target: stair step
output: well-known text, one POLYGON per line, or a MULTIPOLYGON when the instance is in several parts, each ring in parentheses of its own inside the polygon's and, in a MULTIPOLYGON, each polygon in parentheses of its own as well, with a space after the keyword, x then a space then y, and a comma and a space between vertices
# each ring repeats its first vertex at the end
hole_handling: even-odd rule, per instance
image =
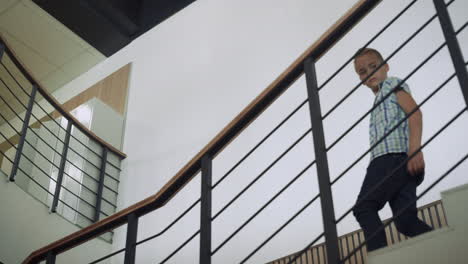
POLYGON ((447 221, 449 226, 415 237, 394 245, 369 253, 368 258, 368 264, 391 264, 389 263, 410 264, 436 264, 445 263, 462 264, 467 263, 468 253, 466 249, 468 242, 468 210, 465 209, 468 202, 468 183, 467 184, 442 192, 442 199, 447 216, 447 221))

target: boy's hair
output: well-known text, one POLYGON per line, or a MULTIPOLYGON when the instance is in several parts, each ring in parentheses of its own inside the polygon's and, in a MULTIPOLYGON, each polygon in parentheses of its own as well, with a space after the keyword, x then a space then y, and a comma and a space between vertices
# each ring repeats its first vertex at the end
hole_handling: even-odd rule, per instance
POLYGON ((355 53, 354 60, 354 61, 359 57, 369 53, 375 54, 382 62, 384 61, 383 57, 380 52, 375 49, 369 48, 361 48, 355 53))

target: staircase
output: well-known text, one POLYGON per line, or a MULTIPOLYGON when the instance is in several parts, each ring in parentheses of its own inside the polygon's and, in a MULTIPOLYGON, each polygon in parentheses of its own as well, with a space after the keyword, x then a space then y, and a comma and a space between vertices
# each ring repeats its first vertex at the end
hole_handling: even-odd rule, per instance
POLYGON ((468 183, 467 184, 442 192, 442 199, 446 212, 448 226, 419 236, 385 248, 376 251, 369 254, 368 259, 368 264, 391 264, 395 263, 404 264, 423 264, 438 264, 443 263, 462 264, 468 262, 468 253, 467 249, 468 241, 468 213, 466 209, 468 202, 468 183))
MULTIPOLYGON (((466 204, 468 204, 468 183, 442 192, 442 200, 421 207, 418 211, 418 217, 436 230, 413 238, 407 238, 397 232, 393 223, 386 228, 388 247, 377 250, 368 254, 365 247, 359 251, 344 264, 360 264, 364 263, 373 264, 392 264, 396 263, 403 264, 433 264, 448 263, 459 264, 466 263, 468 259, 468 253, 465 248, 468 243, 468 214, 466 210, 466 204)), ((296 261, 296 263, 305 264, 326 264, 326 251, 325 244, 322 243, 304 252, 296 261)), ((356 231, 339 237, 340 254, 342 258, 347 256, 348 252, 354 251, 356 245, 360 244, 365 239, 361 230, 356 231)), ((268 263, 269 264, 278 264, 287 263, 298 253, 295 253, 268 263)))
MULTIPOLYGON (((226 244, 234 244, 232 238, 237 235, 271 204, 312 167, 317 172, 318 190, 305 205, 268 236, 262 237, 263 242, 248 244, 248 252, 237 251, 240 245, 233 245, 240 259, 224 258, 221 263, 263 263, 252 258, 293 221, 311 205, 320 202, 323 230, 317 237, 311 237, 301 251, 277 262, 283 264, 302 263, 354 264, 367 262, 365 250, 360 251, 367 242, 356 232, 338 238, 337 226, 352 212, 353 206, 340 216, 335 214, 332 189, 358 163, 379 143, 427 102, 456 76, 464 99, 463 108, 440 128, 427 139, 417 151, 422 150, 468 110, 468 75, 466 68, 467 63, 461 53, 456 36, 468 26, 468 22, 454 30, 447 9, 454 1, 434 0, 437 12, 387 57, 374 71, 378 70, 437 17, 444 34, 445 41, 408 74, 403 76, 401 83, 394 87, 394 92, 447 45, 456 72, 443 82, 434 82, 429 95, 410 113, 390 130, 376 143, 363 153, 355 153, 360 156, 336 177, 331 178, 328 163, 328 153, 380 104, 383 99, 363 115, 331 144, 327 145, 325 141, 323 125, 325 119, 354 93, 373 73, 366 77, 326 113, 322 114, 319 91, 353 61, 353 56, 324 83, 319 85, 317 81, 316 64, 335 44, 376 6, 382 0, 361 0, 308 49, 231 122, 183 167, 156 193, 110 216, 31 253, 22 263, 37 263, 45 260, 47 264, 69 263, 60 258, 69 251, 122 226, 126 226, 120 245, 109 255, 102 256, 90 263, 108 261, 119 254, 117 263, 188 263, 184 261, 174 260, 174 256, 195 240, 199 241, 198 254, 191 254, 189 259, 204 264, 211 264, 226 244), (259 209, 243 222, 236 222, 237 229, 226 236, 222 242, 213 243, 212 222, 242 196, 280 160, 304 138, 312 135, 315 155, 299 174, 293 174, 292 179, 277 192, 271 191, 268 202, 258 205, 259 209), (217 212, 212 207, 213 190, 261 145, 297 112, 303 105, 308 105, 311 127, 298 139, 217 212), (213 181, 213 164, 219 154, 278 98, 304 74, 307 98, 246 154, 225 174, 218 181, 213 181), (180 209, 182 213, 167 225, 156 225, 156 229, 142 237, 139 233, 143 230, 140 223, 148 220, 147 215, 164 207, 196 177, 200 178, 201 195, 189 207, 180 209), (199 208, 199 229, 188 234, 185 241, 178 246, 164 251, 159 247, 152 247, 147 243, 155 238, 168 243, 173 237, 165 231, 184 228, 179 221, 194 211, 199 208), (324 245, 315 245, 322 240, 326 241, 324 245)), ((463 223, 467 217, 454 217, 463 212, 463 202, 468 200, 458 192, 467 188, 463 186, 445 193, 443 201, 449 212, 448 220, 451 225, 408 241, 389 243, 391 247, 372 253, 369 257, 369 263, 437 263, 463 263, 462 246, 464 241, 463 223), (440 254, 441 247, 451 255, 440 254), (430 260, 409 258, 416 258, 429 258, 430 260), (422 254, 415 254, 419 249, 422 254), (424 249, 432 251, 427 254, 424 249), (459 242, 455 247, 450 245, 459 242)), ((430 185, 413 202, 422 197, 468 158, 468 153, 461 160, 453 161, 455 165, 442 175, 438 174, 431 177, 430 185)), ((370 44, 418 0, 409 4, 375 36, 365 46, 370 44)), ((384 177, 388 180, 412 155, 384 177)), ((391 239, 395 239, 393 232, 389 231, 391 239)), ((392 221, 387 221, 390 231, 392 221)), ((421 219, 427 214, 421 213, 421 219)), ((78 260, 84 262, 83 257, 78 260)))

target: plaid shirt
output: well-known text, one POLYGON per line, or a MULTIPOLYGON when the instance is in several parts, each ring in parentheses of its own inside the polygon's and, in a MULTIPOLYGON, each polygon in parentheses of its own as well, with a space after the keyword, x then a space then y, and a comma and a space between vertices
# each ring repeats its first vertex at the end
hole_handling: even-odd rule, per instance
MULTIPOLYGON (((405 118, 406 114, 398 103, 395 92, 394 92, 389 96, 378 106, 371 113, 369 129, 370 133, 370 143, 371 147, 379 140, 401 120, 405 118)), ((371 161, 375 158, 390 153, 408 152, 409 134, 408 120, 406 120, 401 124, 382 141, 371 150, 371 161)), ((400 85, 400 87, 396 89, 398 90, 402 89, 410 94, 409 86, 406 83, 400 84, 402 80, 395 77, 389 77, 379 85, 380 88, 377 94, 374 102, 374 106, 383 100, 383 98, 391 92, 396 86, 400 85)))

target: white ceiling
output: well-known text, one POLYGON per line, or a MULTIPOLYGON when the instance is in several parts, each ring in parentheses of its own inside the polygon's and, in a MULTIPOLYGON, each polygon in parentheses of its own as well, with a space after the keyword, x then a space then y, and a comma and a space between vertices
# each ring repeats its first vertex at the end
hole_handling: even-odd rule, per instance
POLYGON ((30 0, 0 0, 0 33, 10 45, 22 62, 29 68, 36 80, 51 93, 85 72, 101 61, 105 59, 103 55, 43 10, 30 0))

